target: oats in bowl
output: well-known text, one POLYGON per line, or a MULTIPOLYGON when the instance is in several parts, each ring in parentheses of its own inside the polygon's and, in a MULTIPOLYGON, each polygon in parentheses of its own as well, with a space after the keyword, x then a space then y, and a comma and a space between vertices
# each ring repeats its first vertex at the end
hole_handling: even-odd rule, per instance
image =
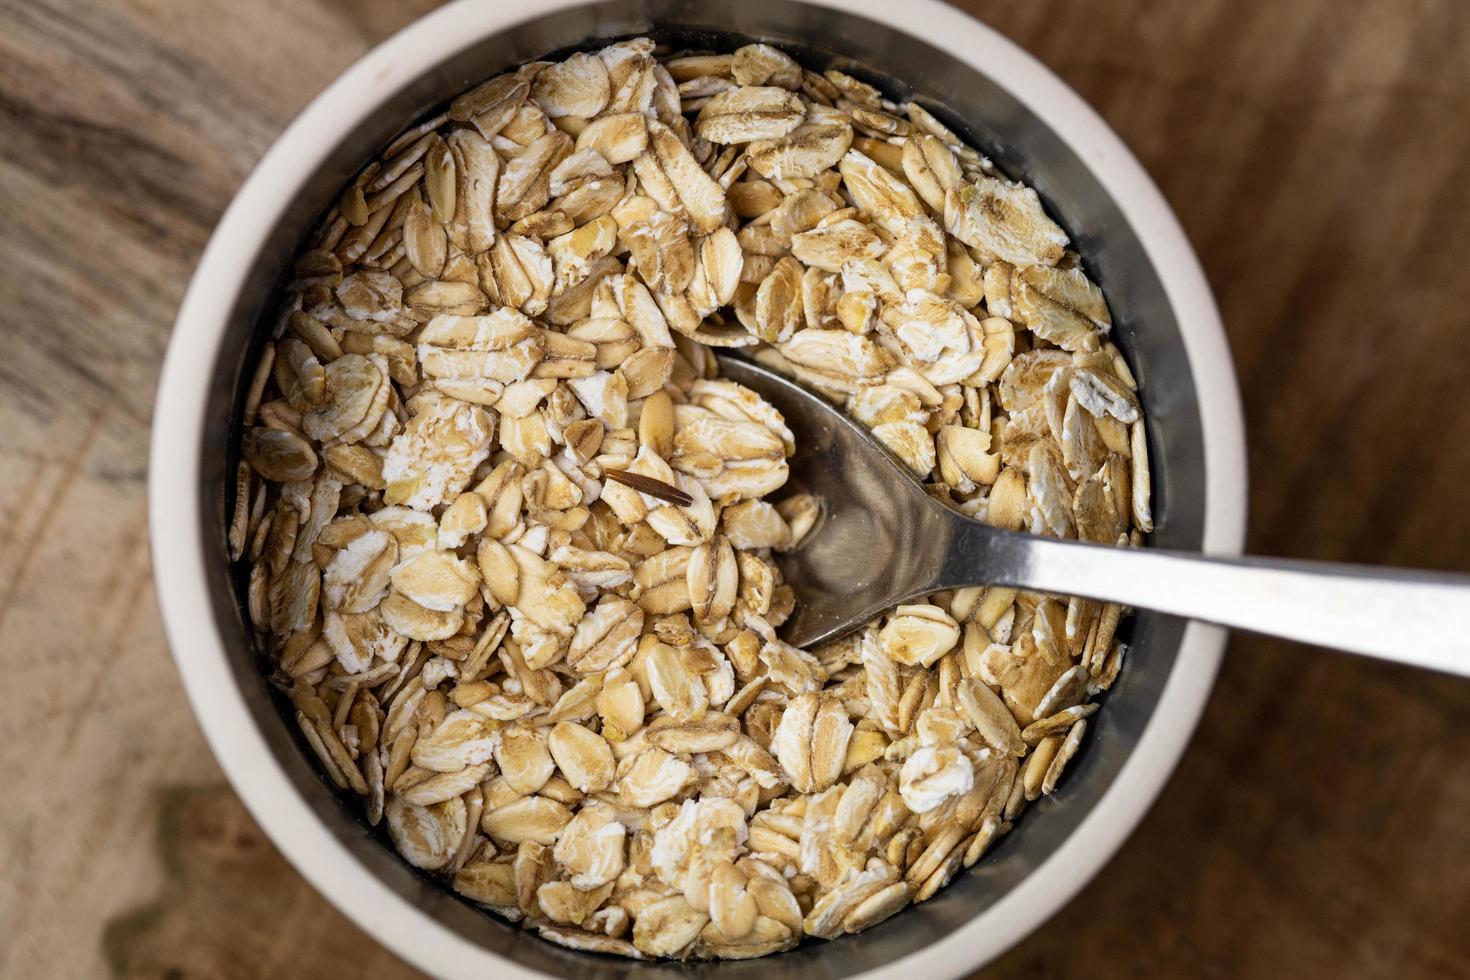
POLYGON ((808 653, 777 636, 794 603, 776 560, 815 526, 817 501, 781 493, 795 445, 781 415, 752 391, 718 378, 709 347, 740 348, 839 402, 947 501, 995 525, 1116 545, 1150 529, 1148 462, 1133 377, 1108 337, 1110 310, 1033 190, 1007 179, 930 114, 836 70, 816 75, 770 45, 666 58, 642 38, 492 78, 396 140, 353 181, 299 260, 247 401, 231 548, 249 567, 249 613, 321 769, 410 862, 468 898, 571 947, 636 956, 751 957, 866 928, 935 892, 1009 828, 1026 803, 1054 790, 1124 656, 1117 606, 998 588, 957 590, 899 607, 858 634, 808 653))

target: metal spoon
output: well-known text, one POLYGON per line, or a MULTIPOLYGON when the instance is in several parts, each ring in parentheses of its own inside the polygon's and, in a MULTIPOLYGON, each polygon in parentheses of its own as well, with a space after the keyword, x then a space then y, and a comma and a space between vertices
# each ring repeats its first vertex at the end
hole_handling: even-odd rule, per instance
POLYGON ((783 574, 797 596, 796 610, 784 628, 786 641, 804 647, 843 635, 896 605, 939 590, 978 585, 1002 585, 1109 601, 1418 666, 1470 676, 1470 576, 1330 563, 1245 557, 1220 558, 1165 550, 1116 548, 1000 530, 963 516, 927 494, 903 464, 857 424, 821 398, 772 371, 745 360, 717 354, 722 375, 759 393, 783 414, 800 450, 790 461, 789 487, 818 497, 823 511, 820 523, 798 549, 781 559, 783 574))

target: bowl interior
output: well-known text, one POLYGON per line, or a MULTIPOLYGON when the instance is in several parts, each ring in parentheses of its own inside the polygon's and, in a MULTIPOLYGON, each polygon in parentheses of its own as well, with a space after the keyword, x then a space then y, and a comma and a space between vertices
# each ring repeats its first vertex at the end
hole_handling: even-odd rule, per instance
POLYGON ((673 46, 728 51, 757 38, 778 44, 811 68, 838 67, 880 86, 890 97, 915 98, 994 160, 1001 170, 1034 186, 1084 258, 1088 272, 1104 289, 1114 314, 1114 335, 1140 381, 1152 456, 1156 525, 1151 541, 1162 548, 1199 549, 1203 544, 1205 460, 1196 385, 1175 315, 1136 231, 1083 160, 1051 129, 1009 94, 1002 79, 993 79, 928 42, 872 20, 787 0, 750 0, 716 5, 698 0, 608 0, 527 20, 508 32, 469 42, 459 53, 400 89, 328 151, 324 164, 304 178, 254 262, 234 306, 212 375, 199 485, 209 591, 236 683, 280 765, 324 824, 387 887, 472 942, 525 967, 549 973, 616 977, 720 970, 733 978, 789 974, 841 978, 888 963, 948 936, 1026 879, 1075 829, 1117 775, 1154 710, 1175 665, 1184 622, 1146 613, 1131 619, 1129 660, 1060 792, 1029 807, 1018 826, 985 859, 930 901, 861 934, 829 942, 811 942, 772 959, 711 964, 638 963, 562 949, 476 909, 420 874, 396 856, 382 831, 367 827, 319 774, 279 698, 264 682, 247 622, 244 580, 230 569, 226 550, 227 489, 238 454, 238 418, 251 367, 270 330, 268 306, 303 239, 357 169, 402 128, 475 82, 519 63, 625 36, 647 34, 673 46))

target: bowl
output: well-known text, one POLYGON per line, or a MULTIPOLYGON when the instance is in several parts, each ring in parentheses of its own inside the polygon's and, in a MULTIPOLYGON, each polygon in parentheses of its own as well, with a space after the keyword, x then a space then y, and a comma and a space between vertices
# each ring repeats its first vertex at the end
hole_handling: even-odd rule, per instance
POLYGON ((244 608, 244 585, 227 556, 228 489, 238 453, 238 420, 249 370, 267 334, 266 307, 303 236, 357 169, 404 125, 473 83, 519 63, 620 37, 648 34, 674 45, 729 50, 756 38, 780 45, 811 67, 837 66, 881 85, 890 96, 916 97, 1008 173, 1035 186, 1110 299, 1117 338, 1139 380, 1154 468, 1156 529, 1150 541, 1160 547, 1238 553, 1244 529, 1244 448, 1235 381, 1217 310, 1191 248, 1166 204, 1130 153, 1092 110, 1039 63, 989 28, 936 0, 753 0, 716 4, 707 0, 543 0, 525 5, 462 0, 434 12, 374 49, 319 96, 269 150, 224 215, 188 288, 167 353, 155 412, 150 469, 151 542, 159 597, 177 665, 204 734, 238 793, 266 833, 314 886, 363 929, 411 963, 440 976, 575 974, 611 978, 719 973, 728 978, 958 976, 994 958, 1039 925, 1083 886, 1134 828, 1177 761, 1199 717, 1219 663, 1225 634, 1214 628, 1146 613, 1132 619, 1130 659, 1061 792, 1034 805, 989 856, 930 900, 868 931, 829 942, 809 942, 771 959, 700 964, 643 963, 562 949, 478 910, 414 870, 338 799, 317 768, 260 671, 244 608))

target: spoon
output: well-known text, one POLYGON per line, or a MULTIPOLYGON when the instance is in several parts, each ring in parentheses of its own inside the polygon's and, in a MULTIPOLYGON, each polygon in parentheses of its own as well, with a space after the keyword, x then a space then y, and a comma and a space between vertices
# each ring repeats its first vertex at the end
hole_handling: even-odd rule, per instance
POLYGON ((998 585, 1108 601, 1470 677, 1470 575, 1252 557, 1218 557, 1156 549, 1118 548, 1002 530, 966 517, 925 492, 906 467, 862 427, 820 397, 769 369, 722 353, 717 356, 722 376, 756 391, 782 413, 801 450, 791 459, 788 486, 818 498, 823 512, 818 524, 780 566, 798 602, 784 629, 786 641, 802 648, 844 635, 893 607, 936 591, 979 585, 998 585))

